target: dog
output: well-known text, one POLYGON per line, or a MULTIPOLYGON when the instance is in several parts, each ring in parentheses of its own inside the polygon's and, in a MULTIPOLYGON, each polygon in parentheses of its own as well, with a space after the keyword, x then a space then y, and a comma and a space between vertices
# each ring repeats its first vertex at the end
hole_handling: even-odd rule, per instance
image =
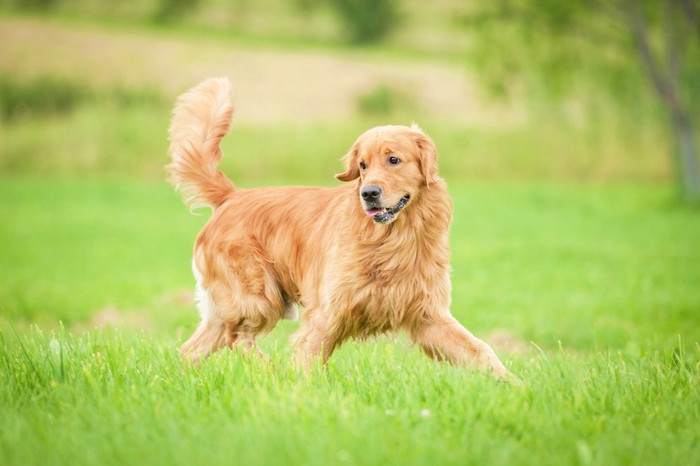
POLYGON ((229 130, 233 112, 230 81, 226 78, 210 78, 177 98, 169 131, 171 164, 166 166, 170 179, 190 207, 209 206, 214 212, 195 240, 192 269, 196 279, 196 299, 202 322, 180 351, 185 360, 195 363, 223 346, 263 355, 255 340, 269 332, 280 319, 293 316, 297 304, 303 308, 300 327, 295 337, 295 360, 301 368, 308 369, 318 362, 324 364, 336 348, 349 338, 361 339, 386 332, 403 331, 431 358, 485 370, 502 379, 511 376, 490 346, 465 329, 450 313, 451 292, 448 233, 453 207, 444 182, 438 175, 436 145, 418 126, 379 126, 360 135, 344 158, 345 171, 335 176, 342 184, 336 187, 274 187, 240 189, 216 167, 223 155, 219 144, 229 130))

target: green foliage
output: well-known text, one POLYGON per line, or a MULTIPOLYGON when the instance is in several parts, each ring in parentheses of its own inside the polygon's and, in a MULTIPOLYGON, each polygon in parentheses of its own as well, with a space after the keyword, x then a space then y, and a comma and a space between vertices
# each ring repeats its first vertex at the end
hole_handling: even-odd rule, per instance
POLYGON ((182 20, 187 15, 194 11, 199 6, 200 0, 159 0, 157 9, 154 15, 154 21, 164 23, 178 21, 182 20))
POLYGON ((526 98, 533 89, 537 91, 536 99, 545 93, 556 99, 578 92, 586 96, 592 90, 607 92, 622 102, 628 102, 638 98, 639 91, 647 84, 639 76, 639 69, 629 35, 618 25, 612 29, 611 9, 603 8, 598 3, 582 1, 561 2, 546 0, 520 0, 512 2, 498 0, 478 2, 470 13, 463 17, 465 26, 471 31, 474 42, 470 56, 487 85, 500 94, 521 91, 526 98))
POLYGON ((357 98, 357 108, 362 115, 387 117, 408 115, 415 112, 417 105, 409 92, 403 92, 394 86, 384 84, 380 84, 357 98))
POLYGON ((0 76, 0 117, 7 122, 25 121, 34 124, 33 120, 41 118, 65 118, 82 106, 98 107, 102 105, 113 106, 122 109, 131 107, 155 105, 163 102, 160 95, 152 89, 128 89, 121 87, 117 87, 107 90, 97 91, 85 82, 78 82, 49 75, 25 79, 19 79, 8 76, 0 76))
POLYGON ((82 85, 54 77, 41 77, 28 80, 18 80, 5 76, 0 76, 0 106, 2 118, 7 121, 34 117, 68 113, 91 97, 91 92, 82 85))
POLYGON ((632 21, 636 8, 640 8, 641 21, 647 27, 654 53, 653 61, 662 67, 677 61, 670 73, 678 73, 683 94, 682 98, 696 114, 700 98, 700 30, 690 30, 687 21, 670 16, 666 2, 651 1, 635 2, 616 1, 610 2, 531 0, 503 1, 477 1, 469 14, 463 16, 463 23, 473 38, 470 57, 485 85, 497 94, 517 95, 518 99, 537 101, 548 98, 552 106, 561 105, 562 99, 573 98, 585 105, 593 105, 601 96, 619 107, 619 118, 634 118, 635 113, 658 113, 658 100, 635 39, 632 21), (673 31, 688 37, 687 44, 674 50, 675 44, 665 44, 668 23, 673 31))
POLYGON ((337 12, 344 26, 350 41, 356 43, 371 43, 380 41, 391 33, 397 27, 400 17, 398 11, 397 0, 332 0, 331 4, 337 12))
POLYGON ((0 1, 0 6, 6 3, 16 8, 21 10, 36 11, 45 11, 50 10, 60 3, 61 0, 6 0, 4 1, 0 1))
MULTIPOLYGON (((695 2, 669 0, 594 2, 579 0, 560 2, 550 0, 478 1, 464 22, 473 35, 473 58, 480 75, 497 95, 518 94, 518 98, 538 102, 544 97, 552 107, 560 106, 564 99, 578 101, 586 111, 601 97, 618 106, 618 119, 632 121, 640 114, 666 114, 661 126, 667 128, 673 142, 665 151, 676 168, 680 191, 690 199, 700 202, 700 174, 697 145, 694 141, 700 133, 700 26, 700 13, 695 2)), ((595 119, 588 111, 587 120, 595 119)))

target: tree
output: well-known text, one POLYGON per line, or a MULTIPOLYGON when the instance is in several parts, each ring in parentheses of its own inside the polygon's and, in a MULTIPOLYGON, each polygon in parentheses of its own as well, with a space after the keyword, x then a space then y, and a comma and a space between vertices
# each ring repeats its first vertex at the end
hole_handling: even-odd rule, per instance
POLYGON ((354 43, 372 43, 380 41, 394 30, 399 20, 399 14, 397 8, 397 2, 393 0, 333 0, 329 3, 336 11, 345 29, 349 40, 354 43))
POLYGON ((698 167, 697 125, 700 107, 700 6, 697 0, 483 0, 476 3, 466 18, 466 24, 474 32, 476 57, 484 76, 502 89, 508 89, 514 77, 548 81, 548 90, 561 95, 571 91, 584 74, 588 84, 592 83, 619 103, 638 89, 652 94, 664 110, 675 145, 673 161, 683 197, 694 202, 700 201, 700 174, 698 167), (645 77, 644 84, 638 86, 640 75, 645 77))
POLYGON ((180 21, 189 13, 195 10, 199 5, 199 0, 159 0, 158 5, 153 17, 156 22, 165 23, 180 21))

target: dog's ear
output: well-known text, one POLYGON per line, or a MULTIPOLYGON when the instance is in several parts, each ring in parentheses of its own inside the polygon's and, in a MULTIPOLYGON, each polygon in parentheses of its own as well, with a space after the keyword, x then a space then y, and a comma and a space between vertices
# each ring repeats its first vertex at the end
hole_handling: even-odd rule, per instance
POLYGON ((359 144, 355 143, 349 152, 343 157, 343 161, 346 166, 346 171, 343 173, 336 174, 336 179, 345 182, 351 181, 359 177, 360 173, 358 163, 359 144))
POLYGON ((418 148, 419 158, 419 162, 422 174, 427 186, 438 181, 437 168, 437 152, 434 143, 431 138, 424 133, 415 123, 411 128, 414 132, 414 141, 418 148))

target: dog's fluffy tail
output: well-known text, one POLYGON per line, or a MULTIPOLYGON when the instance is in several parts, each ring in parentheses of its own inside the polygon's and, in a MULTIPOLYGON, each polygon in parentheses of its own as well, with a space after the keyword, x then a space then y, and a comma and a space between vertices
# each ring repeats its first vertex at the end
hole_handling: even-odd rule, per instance
POLYGON ((179 97, 173 111, 173 116, 169 131, 170 146, 169 151, 172 161, 166 168, 170 174, 170 180, 182 194, 184 202, 191 208, 202 206, 218 207, 235 188, 231 180, 218 170, 217 166, 223 155, 220 145, 221 139, 228 133, 233 113, 233 107, 231 93, 232 87, 228 78, 213 78, 204 81, 179 97))

